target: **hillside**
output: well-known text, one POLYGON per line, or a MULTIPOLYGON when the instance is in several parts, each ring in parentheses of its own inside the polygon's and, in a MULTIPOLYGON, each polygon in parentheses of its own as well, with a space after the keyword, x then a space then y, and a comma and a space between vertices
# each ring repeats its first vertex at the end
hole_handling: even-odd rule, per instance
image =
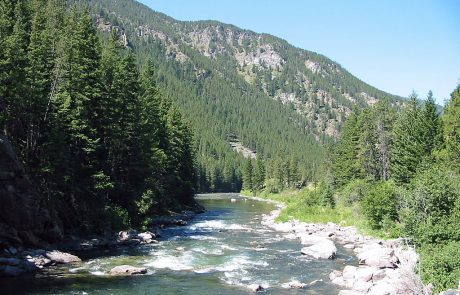
POLYGON ((400 98, 384 92, 366 84, 349 73, 338 64, 322 55, 294 47, 283 40, 266 34, 260 34, 215 21, 181 22, 157 12, 132 0, 113 1, 107 0, 94 0, 89 2, 99 29, 106 32, 115 29, 121 37, 123 43, 136 51, 144 62, 152 58, 156 67, 156 82, 164 93, 171 97, 193 126, 198 144, 198 158, 201 176, 201 190, 238 190, 241 184, 240 168, 244 158, 232 151, 229 138, 235 137, 247 148, 254 151, 263 158, 279 162, 297 161, 302 181, 311 180, 323 158, 323 144, 338 136, 341 126, 355 105, 365 107, 373 104, 384 96, 395 102, 400 98))

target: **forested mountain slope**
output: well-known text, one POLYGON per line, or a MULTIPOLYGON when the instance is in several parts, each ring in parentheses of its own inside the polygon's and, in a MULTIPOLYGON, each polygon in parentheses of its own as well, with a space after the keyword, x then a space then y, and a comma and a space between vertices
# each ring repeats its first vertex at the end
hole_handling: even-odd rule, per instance
POLYGON ((281 165, 294 161, 298 163, 296 172, 303 181, 312 179, 323 156, 323 143, 337 136, 341 125, 354 106, 364 107, 372 104, 385 96, 396 102, 399 97, 388 94, 366 84, 350 74, 338 64, 321 55, 294 47, 283 40, 266 34, 259 34, 215 21, 181 22, 162 14, 134 1, 93 0, 77 2, 89 4, 99 29, 106 32, 116 30, 126 46, 133 48, 140 56, 141 62, 153 57, 156 66, 155 79, 164 93, 171 97, 193 126, 198 144, 198 157, 202 190, 237 190, 241 184, 241 166, 243 158, 232 151, 228 141, 236 139, 265 159, 267 170, 272 170, 273 174, 285 175, 288 168, 281 165))

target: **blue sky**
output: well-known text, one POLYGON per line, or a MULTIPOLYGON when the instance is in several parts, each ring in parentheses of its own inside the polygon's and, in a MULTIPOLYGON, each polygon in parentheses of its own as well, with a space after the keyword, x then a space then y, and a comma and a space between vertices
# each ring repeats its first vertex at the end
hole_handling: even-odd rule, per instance
POLYGON ((260 33, 267 33, 283 38, 295 46, 322 54, 341 64, 345 68, 360 79, 384 91, 407 97, 414 89, 423 99, 431 88, 440 105, 460 82, 460 1, 452 0, 392 0, 388 1, 328 0, 243 0, 141 0, 145 5, 179 20, 216 20, 260 33))

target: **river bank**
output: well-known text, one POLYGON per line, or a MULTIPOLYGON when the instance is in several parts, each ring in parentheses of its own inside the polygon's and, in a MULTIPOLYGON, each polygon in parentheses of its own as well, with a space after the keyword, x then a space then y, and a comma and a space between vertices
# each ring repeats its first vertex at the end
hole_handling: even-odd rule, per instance
POLYGON ((408 246, 403 238, 385 240, 362 234, 353 226, 341 226, 331 222, 324 224, 311 223, 292 220, 285 222, 275 222, 281 213, 288 206, 281 202, 265 198, 249 197, 257 200, 270 202, 276 204, 277 208, 268 215, 263 216, 262 224, 284 233, 284 238, 297 240, 306 247, 301 250, 303 254, 319 259, 334 259, 336 252, 336 244, 341 244, 344 248, 353 250, 359 262, 359 266, 347 265, 340 271, 332 271, 329 275, 329 280, 334 284, 343 288, 339 294, 346 295, 370 294, 374 295, 399 294, 432 294, 430 286, 424 286, 416 272, 418 256, 414 248, 408 246))
MULTIPOLYGON (((83 237, 72 236, 68 236, 61 241, 57 243, 41 248, 21 247, 9 247, 0 254, 0 277, 16 277, 28 273, 40 271, 46 268, 62 264, 72 264, 81 262, 80 255, 84 255, 88 251, 108 251, 113 248, 134 247, 142 245, 158 243, 162 230, 171 226, 184 226, 198 214, 205 211, 202 207, 194 211, 184 211, 173 215, 163 216, 159 216, 153 219, 151 223, 151 228, 147 231, 142 231, 133 229, 115 232, 107 235, 95 235, 83 237)), ((130 275, 133 274, 146 273, 143 269, 130 268, 127 266, 124 271, 114 270, 113 274, 125 273, 130 275)))
POLYGON ((262 286, 264 294, 283 295, 320 294, 338 294, 340 290, 326 278, 332 270, 341 270, 345 264, 358 265, 352 251, 337 245, 337 259, 313 259, 301 253, 302 245, 294 240, 286 239, 283 232, 277 231, 262 224, 263 218, 277 207, 273 204, 241 197, 236 194, 211 194, 198 196, 198 202, 206 207, 206 212, 197 215, 185 225, 165 227, 161 232, 161 237, 157 243, 99 249, 80 252, 81 262, 46 267, 38 272, 13 278, 0 278, 0 294, 26 294, 30 295, 57 294, 155 294, 185 294, 196 295, 200 294, 243 295, 254 294, 262 286), (114 275, 112 269, 121 270, 124 265, 132 266, 134 271, 147 271, 141 275, 114 275))

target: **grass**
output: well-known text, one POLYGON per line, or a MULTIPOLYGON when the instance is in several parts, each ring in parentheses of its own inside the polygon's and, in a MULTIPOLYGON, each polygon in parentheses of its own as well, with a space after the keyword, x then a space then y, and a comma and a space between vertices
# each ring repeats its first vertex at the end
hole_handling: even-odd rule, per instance
MULTIPOLYGON (((277 219, 278 222, 286 222, 290 220, 295 220, 312 223, 320 223, 324 224, 330 222, 343 226, 354 226, 363 234, 381 238, 387 238, 394 237, 395 233, 393 229, 385 230, 378 230, 372 229, 365 217, 361 212, 360 207, 358 203, 348 206, 340 202, 333 208, 327 206, 323 206, 315 204, 315 200, 312 200, 312 193, 315 189, 310 187, 299 190, 293 189, 283 191, 279 193, 268 193, 264 191, 257 195, 258 197, 272 200, 280 202, 286 205, 277 219)), ((251 191, 242 191, 241 194, 248 196, 254 195, 251 191)))

